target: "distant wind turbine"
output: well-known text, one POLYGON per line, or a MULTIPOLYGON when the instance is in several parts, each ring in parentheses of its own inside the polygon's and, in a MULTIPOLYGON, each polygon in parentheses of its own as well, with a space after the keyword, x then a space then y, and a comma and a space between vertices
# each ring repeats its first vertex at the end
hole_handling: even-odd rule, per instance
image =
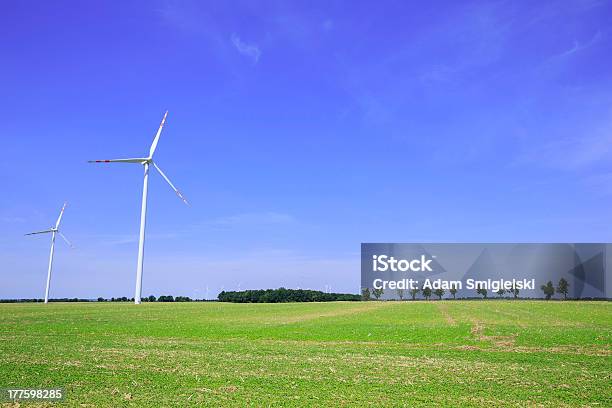
POLYGON ((51 246, 49 260, 48 271, 45 294, 44 303, 48 303, 48 299, 49 293, 51 276, 53 259, 54 255, 54 246, 56 234, 59 234, 68 245, 72 248, 72 245, 64 235, 60 232, 59 227, 62 217, 66 207, 67 203, 64 203, 58 218, 56 222, 55 226, 50 229, 46 230, 29 233, 24 235, 32 235, 50 233, 52 234, 51 242, 51 246))
POLYGON ((142 198, 141 219, 139 239, 138 259, 136 279, 136 284, 134 300, 135 304, 141 304, 142 281, 144 252, 145 231, 146 219, 147 199, 148 181, 149 167, 151 164, 155 168, 183 202, 188 205, 187 201, 153 160, 153 155, 156 149, 168 112, 166 111, 150 148, 149 156, 144 158, 110 159, 112 160, 93 160, 88 163, 135 163, 144 165, 144 182, 142 198))

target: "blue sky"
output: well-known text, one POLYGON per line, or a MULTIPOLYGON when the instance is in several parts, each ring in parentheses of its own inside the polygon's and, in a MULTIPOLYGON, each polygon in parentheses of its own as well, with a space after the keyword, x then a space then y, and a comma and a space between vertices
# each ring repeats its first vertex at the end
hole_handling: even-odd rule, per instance
POLYGON ((133 296, 143 169, 134 165, 89 165, 86 160, 145 155, 165 109, 171 111, 155 159, 193 205, 186 208, 157 174, 151 174, 143 295, 169 293, 200 297, 222 290, 283 286, 358 292, 360 242, 555 242, 610 241, 612 177, 612 6, 609 1, 512 2, 231 2, 145 1, 141 2, 12 2, 4 5, 0 27, 2 140, 0 220, 0 297, 43 297, 49 242, 47 236, 23 237, 23 233, 52 225, 64 200, 69 202, 62 229, 77 247, 73 250, 58 242, 51 297, 133 296))

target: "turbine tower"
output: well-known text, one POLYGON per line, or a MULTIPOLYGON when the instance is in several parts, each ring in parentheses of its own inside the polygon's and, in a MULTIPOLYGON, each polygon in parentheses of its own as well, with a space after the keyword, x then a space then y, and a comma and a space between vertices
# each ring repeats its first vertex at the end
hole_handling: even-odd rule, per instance
POLYGON ((64 235, 60 232, 59 227, 64 211, 66 207, 67 203, 64 203, 57 220, 55 226, 47 230, 39 231, 26 234, 24 235, 32 235, 50 233, 52 234, 51 242, 51 246, 49 260, 48 271, 45 294, 44 303, 48 303, 48 299, 49 293, 51 276, 53 259, 54 255, 54 246, 55 242, 56 234, 59 234, 68 245, 72 248, 72 245, 64 235))
POLYGON ((135 163, 143 165, 144 169, 144 177, 141 212, 141 220, 139 238, 138 258, 136 278, 136 284, 134 300, 136 305, 141 303, 142 281, 144 253, 145 230, 146 222, 147 197, 149 168, 151 164, 155 168, 183 202, 188 205, 187 201, 153 160, 153 156, 169 111, 166 111, 150 148, 148 157, 140 158, 115 159, 105 160, 97 160, 87 161, 90 163, 135 163))

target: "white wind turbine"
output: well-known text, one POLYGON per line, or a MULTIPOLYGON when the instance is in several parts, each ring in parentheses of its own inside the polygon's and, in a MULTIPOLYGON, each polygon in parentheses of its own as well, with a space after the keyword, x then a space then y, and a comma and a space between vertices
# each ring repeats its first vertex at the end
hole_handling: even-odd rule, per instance
POLYGON ((51 246, 49 260, 48 271, 45 294, 44 303, 48 303, 48 299, 49 293, 51 276, 53 259, 54 255, 54 246, 55 242, 56 234, 59 234, 68 245, 72 248, 72 245, 64 235, 59 231, 59 227, 64 211, 66 207, 67 203, 64 203, 58 218, 56 222, 55 226, 47 230, 39 231, 26 234, 25 235, 30 235, 50 233, 52 234, 51 242, 51 246))
POLYGON ((93 163, 136 163, 144 165, 144 182, 142 199, 141 218, 139 241, 138 258, 135 294, 134 299, 136 305, 141 303, 142 282, 144 251, 145 231, 146 219, 147 197, 149 166, 153 165, 155 168, 185 204, 189 204, 187 201, 153 160, 153 155, 156 149, 168 112, 166 111, 150 148, 149 156, 144 158, 113 159, 109 160, 93 160, 88 162, 93 163))

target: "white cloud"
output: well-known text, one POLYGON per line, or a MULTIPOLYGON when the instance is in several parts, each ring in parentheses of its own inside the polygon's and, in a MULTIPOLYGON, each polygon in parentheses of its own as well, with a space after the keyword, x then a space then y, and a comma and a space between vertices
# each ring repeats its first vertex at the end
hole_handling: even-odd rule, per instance
POLYGON ((592 46, 598 42, 602 37, 601 31, 597 31, 593 36, 593 37, 585 42, 579 42, 578 40, 574 40, 574 45, 569 49, 559 54, 554 56, 553 59, 560 58, 568 57, 592 46))
POLYGON ((231 41, 234 46, 239 53, 248 57, 252 59, 254 64, 257 63, 261 55, 261 51, 257 45, 244 43, 234 32, 231 37, 231 41))
POLYGON ((523 153, 516 160, 517 164, 532 163, 542 164, 549 167, 569 170, 573 170, 593 165, 604 160, 609 160, 612 156, 612 122, 600 126, 594 127, 589 131, 583 130, 581 134, 578 131, 574 134, 563 137, 559 137, 541 145, 530 143, 523 153))

